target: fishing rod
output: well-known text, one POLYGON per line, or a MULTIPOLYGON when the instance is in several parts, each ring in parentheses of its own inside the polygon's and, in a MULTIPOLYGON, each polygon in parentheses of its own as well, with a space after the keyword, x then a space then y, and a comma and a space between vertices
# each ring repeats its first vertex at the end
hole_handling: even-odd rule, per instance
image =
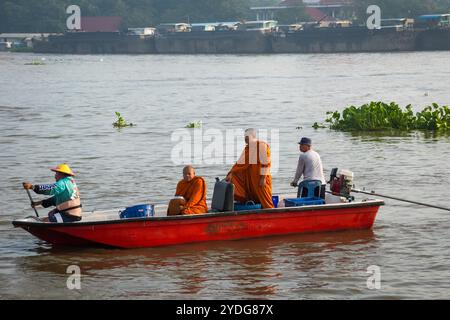
POLYGON ((361 190, 356 189, 352 189, 351 191, 357 193, 361 193, 363 194, 377 196, 394 200, 413 204, 434 208, 443 210, 450 211, 450 208, 443 207, 425 203, 395 197, 380 194, 373 192, 375 191, 368 192, 361 190))
MULTIPOLYGON (((406 199, 390 196, 385 195, 377 193, 374 191, 368 192, 363 190, 355 189, 352 188, 351 191, 357 193, 358 193, 380 197, 394 200, 413 204, 432 208, 448 211, 450 211, 450 208, 434 205, 406 199)), ((346 195, 338 194, 335 193, 330 191, 325 192, 336 196, 341 196, 346 197, 346 195)), ((283 195, 287 193, 291 193, 293 192, 288 192, 283 190, 281 193, 273 194, 276 195, 283 195)))
POLYGON ((330 181, 329 183, 332 194, 337 195, 343 196, 348 198, 350 196, 350 192, 360 193, 394 200, 413 204, 443 210, 450 211, 450 208, 435 205, 396 197, 390 196, 385 195, 374 192, 376 191, 366 192, 366 191, 353 188, 353 172, 346 170, 338 170, 338 168, 333 168, 331 172, 330 181))

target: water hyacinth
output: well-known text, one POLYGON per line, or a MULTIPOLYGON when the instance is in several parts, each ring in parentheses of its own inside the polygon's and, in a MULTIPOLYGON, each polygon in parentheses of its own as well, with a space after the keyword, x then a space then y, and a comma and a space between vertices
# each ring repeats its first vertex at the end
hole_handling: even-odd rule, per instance
POLYGON ((447 106, 440 106, 435 103, 425 108, 421 112, 414 113, 411 105, 406 106, 404 110, 397 104, 393 102, 389 104, 382 102, 372 102, 359 107, 351 106, 345 109, 342 114, 338 111, 327 113, 328 117, 326 121, 331 129, 342 131, 363 131, 396 130, 406 131, 411 130, 424 130, 441 131, 450 129, 450 108, 447 106))
POLYGON ((422 112, 417 113, 417 117, 416 124, 418 129, 437 130, 450 130, 450 108, 447 106, 438 106, 436 103, 431 106, 427 106, 422 112))
POLYGON ((25 63, 25 65, 38 66, 43 66, 46 64, 42 61, 44 60, 34 60, 30 63, 25 63))
POLYGON ((203 123, 202 121, 198 121, 196 122, 192 122, 186 125, 186 128, 195 129, 203 128, 202 127, 203 123))
POLYGON ((119 112, 115 112, 115 113, 117 117, 117 121, 113 123, 113 125, 115 128, 119 128, 130 127, 134 126, 133 123, 129 123, 129 125, 121 115, 119 112))

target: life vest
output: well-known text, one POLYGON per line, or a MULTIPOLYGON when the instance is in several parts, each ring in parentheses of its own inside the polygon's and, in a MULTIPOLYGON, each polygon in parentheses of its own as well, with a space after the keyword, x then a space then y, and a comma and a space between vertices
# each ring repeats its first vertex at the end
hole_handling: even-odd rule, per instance
POLYGON ((82 213, 82 208, 79 190, 78 189, 74 180, 72 178, 70 179, 73 184, 73 188, 70 200, 61 203, 56 206, 59 212, 60 212, 74 216, 76 216, 81 217, 82 213))

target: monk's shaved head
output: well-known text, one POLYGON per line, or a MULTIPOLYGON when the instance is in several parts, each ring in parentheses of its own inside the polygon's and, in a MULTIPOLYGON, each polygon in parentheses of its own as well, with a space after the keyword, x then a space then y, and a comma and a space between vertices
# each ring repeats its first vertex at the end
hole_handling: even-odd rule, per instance
POLYGON ((245 132, 245 136, 250 136, 254 138, 256 138, 257 133, 256 129, 252 128, 248 128, 250 129, 246 129, 245 132))
POLYGON ((189 165, 185 167, 184 166, 183 173, 183 179, 188 182, 192 180, 195 176, 195 170, 193 166, 189 165))

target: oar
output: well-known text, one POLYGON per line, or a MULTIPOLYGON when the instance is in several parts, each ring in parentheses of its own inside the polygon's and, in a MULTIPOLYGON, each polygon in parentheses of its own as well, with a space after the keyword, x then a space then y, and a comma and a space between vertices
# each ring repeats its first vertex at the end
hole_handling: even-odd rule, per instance
POLYGON ((439 209, 443 210, 450 211, 450 208, 443 207, 425 203, 409 200, 395 197, 389 196, 384 195, 373 192, 375 191, 369 192, 368 192, 361 190, 356 189, 352 189, 352 191, 356 193, 360 193, 364 194, 377 196, 381 197, 409 203, 424 206, 439 209))
POLYGON ((31 206, 32 206, 35 212, 37 217, 39 217, 39 215, 37 209, 34 207, 33 206, 34 201, 33 200, 29 190, 27 189, 25 189, 31 202, 31 206))

